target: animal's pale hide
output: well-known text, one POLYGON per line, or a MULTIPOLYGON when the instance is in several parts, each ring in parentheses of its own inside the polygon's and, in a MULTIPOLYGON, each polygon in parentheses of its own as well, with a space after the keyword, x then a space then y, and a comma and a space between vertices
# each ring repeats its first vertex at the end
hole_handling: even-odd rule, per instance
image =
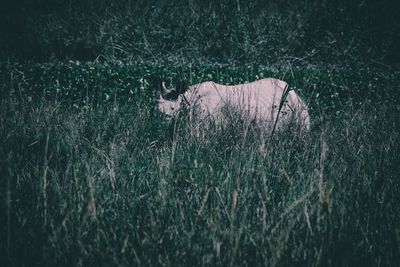
POLYGON ((231 86, 223 85, 210 81, 197 84, 190 86, 184 94, 178 95, 176 100, 166 100, 161 96, 158 102, 158 107, 160 111, 168 115, 172 116, 178 113, 183 106, 188 107, 191 114, 204 118, 208 117, 214 119, 219 120, 223 114, 224 108, 228 107, 237 111, 246 118, 266 123, 280 127, 287 122, 295 120, 306 128, 310 127, 310 120, 307 106, 301 98, 293 91, 288 91, 287 83, 281 80, 272 78, 267 78, 249 83, 231 86))

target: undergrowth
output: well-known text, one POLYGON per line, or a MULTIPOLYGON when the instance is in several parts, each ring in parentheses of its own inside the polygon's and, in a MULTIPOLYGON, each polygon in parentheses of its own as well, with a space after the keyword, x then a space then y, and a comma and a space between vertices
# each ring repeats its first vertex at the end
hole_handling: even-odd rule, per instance
POLYGON ((65 0, 3 0, 0 4, 0 61, 24 61, 47 62, 71 60, 109 62, 120 60, 124 62, 145 62, 177 64, 211 64, 215 63, 240 65, 257 64, 271 65, 294 61, 300 64, 364 65, 383 64, 398 66, 400 55, 400 22, 397 15, 398 5, 396 1, 382 1, 370 0, 356 1, 340 0, 334 1, 292 0, 247 1, 237 0, 210 1, 172 0, 167 1, 153 0, 65 0))
MULTIPOLYGON (((11 266, 132 266, 192 266, 196 265, 227 266, 394 266, 400 262, 399 158, 400 146, 398 104, 388 97, 358 99, 338 94, 334 109, 329 101, 335 89, 358 80, 339 75, 318 92, 333 90, 321 99, 302 85, 324 73, 306 70, 286 76, 299 89, 303 88, 307 101, 313 107, 311 131, 299 132, 293 129, 283 129, 272 136, 259 126, 236 120, 222 126, 196 127, 183 116, 171 124, 153 108, 152 95, 156 94, 146 82, 146 68, 131 69, 123 67, 114 72, 112 67, 84 65, 69 70, 67 66, 51 66, 49 72, 43 73, 47 66, 36 65, 32 68, 17 66, 2 76, 4 92, 0 108, 0 200, 0 240, 1 262, 11 266), (74 97, 65 92, 85 92, 74 88, 87 85, 88 91, 74 97), (135 90, 130 101, 122 94, 124 88, 135 90), (103 90, 117 90, 107 100, 103 90), (129 78, 134 85, 125 87, 129 78), (93 74, 84 74, 93 67, 93 74), (81 99, 90 99, 85 106, 81 99), (58 74, 57 80, 48 78, 58 74), (90 95, 97 90, 97 98, 90 95), (91 85, 99 86, 93 92, 91 85)), ((215 68, 182 72, 193 80, 215 75, 219 81, 227 81, 232 77, 243 80, 264 75, 262 70, 230 76, 231 70, 215 68)), ((152 68, 148 72, 159 73, 172 80, 174 75, 165 70, 152 68)), ((387 81, 388 89, 395 87, 394 80, 385 80, 381 74, 378 82, 387 81)), ((361 86, 379 86, 368 79, 361 86)))

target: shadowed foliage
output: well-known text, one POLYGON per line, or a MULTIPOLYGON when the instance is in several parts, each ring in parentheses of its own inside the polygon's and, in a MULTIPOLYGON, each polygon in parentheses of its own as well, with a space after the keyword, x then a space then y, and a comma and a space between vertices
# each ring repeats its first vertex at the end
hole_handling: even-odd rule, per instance
POLYGON ((201 66, 197 69, 148 65, 69 64, 1 65, 1 93, 0 118, 0 198, 0 251, 0 261, 6 266, 112 266, 153 265, 170 266, 228 265, 237 266, 393 266, 400 262, 399 247, 400 160, 399 105, 393 98, 400 74, 367 70, 333 72, 321 69, 293 69, 290 75, 261 68, 247 69, 201 66), (170 124, 154 110, 152 96, 156 93, 147 79, 154 74, 174 80, 176 75, 191 72, 194 81, 210 77, 220 82, 251 80, 255 77, 272 76, 285 79, 304 94, 312 110, 312 130, 300 133, 289 126, 272 137, 256 124, 249 123, 228 111, 229 123, 198 125, 183 115, 170 124), (364 88, 370 89, 359 97, 364 88), (312 91, 315 86, 323 89, 312 91))
POLYGON ((264 1, 224 0, 1 0, 0 5, 0 266, 333 266, 400 266, 400 70, 400 19, 397 0, 268 0, 264 1), (168 121, 155 107, 162 81, 153 77, 161 77, 168 89, 175 88, 174 96, 185 91, 188 85, 208 81, 231 85, 245 83, 269 77, 285 80, 310 106, 311 130, 301 132, 291 124, 272 135, 231 108, 224 109, 225 123, 193 119, 185 111, 168 121))
POLYGON ((215 62, 226 64, 275 64, 283 62, 343 64, 385 64, 396 65, 400 60, 400 20, 397 14, 399 4, 394 0, 381 1, 375 0, 352 1, 344 0, 333 1, 295 0, 244 1, 240 0, 206 1, 175 0, 171 1, 125 0, 120 1, 106 0, 28 0, 2 0, 0 10, 0 60, 10 59, 44 61, 60 59, 113 61, 112 60, 180 63, 215 62))

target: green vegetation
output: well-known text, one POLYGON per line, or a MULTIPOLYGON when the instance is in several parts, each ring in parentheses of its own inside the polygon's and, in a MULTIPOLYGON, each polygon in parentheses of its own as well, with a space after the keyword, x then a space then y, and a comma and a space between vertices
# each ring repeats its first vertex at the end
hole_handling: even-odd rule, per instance
POLYGON ((44 61, 64 60, 68 59, 108 61, 121 60, 125 62, 188 63, 254 64, 272 65, 295 61, 297 64, 320 63, 335 65, 381 64, 398 65, 400 61, 400 20, 398 14, 398 1, 394 0, 381 1, 375 0, 338 0, 334 1, 318 0, 272 0, 260 1, 226 0, 220 1, 204 0, 200 1, 186 0, 46 0, 3 0, 0 7, 0 60, 5 61, 9 59, 44 61))
POLYGON ((288 0, 251 1, 235 0, 214 1, 170 0, 2 0, 0 8, 0 266, 388 266, 400 266, 400 70, 400 20, 396 1, 358 0, 288 0), (152 75, 161 76, 169 85, 182 78, 192 84, 209 80, 227 84, 237 84, 267 77, 283 79, 303 97, 310 108, 312 125, 309 132, 289 127, 272 135, 260 127, 232 116, 230 123, 200 125, 183 114, 171 122, 155 109, 155 99, 158 95, 147 79, 152 75))
POLYGON ((400 160, 399 107, 394 94, 400 79, 400 74, 368 69, 354 71, 302 68, 274 71, 259 67, 244 68, 199 66, 195 68, 152 65, 59 64, 1 65, 2 93, 0 122, 1 188, 1 240, 2 262, 18 266, 158 265, 167 266, 209 265, 294 266, 392 266, 400 262, 400 207, 400 160), (273 137, 256 126, 237 120, 223 126, 197 127, 183 116, 171 124, 153 108, 153 98, 156 94, 145 79, 152 74, 156 74, 170 79, 184 76, 194 82, 207 79, 230 83, 235 83, 270 76, 286 79, 306 98, 312 109, 313 126, 310 132, 300 132, 287 128, 273 137))

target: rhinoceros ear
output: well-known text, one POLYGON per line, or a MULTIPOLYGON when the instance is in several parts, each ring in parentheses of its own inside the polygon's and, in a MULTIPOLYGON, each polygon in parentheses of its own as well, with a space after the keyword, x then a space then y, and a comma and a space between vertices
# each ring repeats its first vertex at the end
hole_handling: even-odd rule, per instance
POLYGON ((164 82, 162 82, 161 88, 161 92, 162 98, 167 100, 171 100, 173 101, 178 99, 179 93, 177 90, 168 90, 166 87, 164 82))
POLYGON ((162 78, 153 75, 148 78, 148 80, 150 85, 154 88, 161 93, 161 97, 164 99, 169 100, 176 100, 178 96, 178 94, 175 90, 171 90, 167 89, 165 83, 162 78))

